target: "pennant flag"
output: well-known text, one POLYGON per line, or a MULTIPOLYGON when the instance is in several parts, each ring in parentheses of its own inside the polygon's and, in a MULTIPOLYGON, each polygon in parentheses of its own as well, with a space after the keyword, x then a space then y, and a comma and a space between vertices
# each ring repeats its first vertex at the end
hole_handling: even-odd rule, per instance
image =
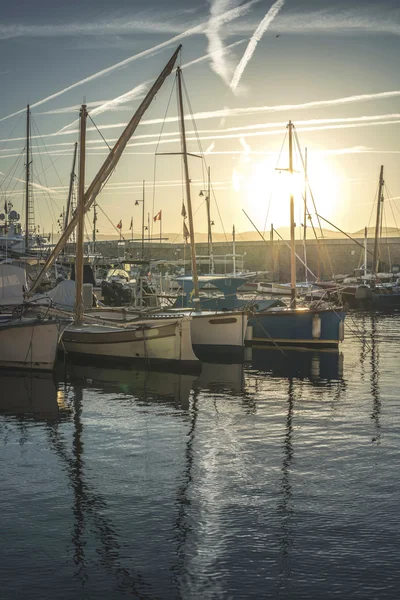
POLYGON ((186 225, 186 223, 184 223, 183 226, 183 236, 186 241, 190 236, 189 230, 188 229, 186 225))
POLYGON ((122 229, 122 220, 120 220, 120 221, 116 226, 116 228, 121 229, 122 229))
POLYGON ((187 215, 185 206, 183 202, 182 203, 182 208, 181 215, 185 220, 187 217, 187 215))
POLYGON ((132 230, 133 228, 133 217, 131 217, 131 220, 129 230, 132 230))
POLYGON ((162 210, 160 210, 154 217, 153 219, 155 223, 158 219, 158 221, 161 221, 162 215, 162 210))

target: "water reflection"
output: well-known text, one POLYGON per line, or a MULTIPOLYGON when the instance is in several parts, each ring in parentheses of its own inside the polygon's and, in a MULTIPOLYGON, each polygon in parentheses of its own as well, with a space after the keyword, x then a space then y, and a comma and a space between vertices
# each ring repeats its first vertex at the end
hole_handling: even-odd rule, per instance
POLYGON ((20 371, 0 371, 0 385, 1 389, 0 398, 0 413, 17 416, 22 420, 26 419, 43 420, 56 420, 69 414, 70 410, 68 404, 58 397, 56 383, 52 373, 34 373, 22 370, 20 371))
POLYGON ((189 374, 160 372, 141 369, 126 369, 104 368, 97 366, 83 366, 69 362, 65 367, 60 365, 58 369, 59 377, 66 377, 71 381, 78 381, 85 382, 85 387, 95 389, 101 393, 119 393, 133 396, 143 402, 160 402, 174 405, 183 409, 188 409, 190 392, 197 376, 189 374))
POLYGON ((276 377, 304 379, 309 379, 311 383, 319 384, 328 381, 338 381, 343 380, 343 356, 342 352, 289 350, 269 349, 253 348, 250 363, 253 369, 264 372, 269 375, 276 377))
POLYGON ((379 381, 380 367, 379 363, 380 359, 379 354, 379 349, 377 339, 378 332, 377 329, 377 316, 371 313, 371 356, 370 360, 371 368, 371 394, 373 402, 371 418, 375 426, 375 435, 371 440, 379 445, 381 441, 381 426, 380 422, 381 408, 381 402, 379 381))
POLYGON ((293 427, 294 409, 294 403, 295 401, 293 380, 289 378, 288 386, 287 413, 285 427, 285 433, 283 445, 282 475, 281 480, 281 496, 278 505, 278 512, 281 516, 281 531, 280 544, 282 559, 282 563, 280 573, 280 584, 283 585, 288 579, 290 575, 289 554, 290 549, 293 544, 291 526, 291 519, 294 512, 292 488, 290 477, 294 453, 293 427))

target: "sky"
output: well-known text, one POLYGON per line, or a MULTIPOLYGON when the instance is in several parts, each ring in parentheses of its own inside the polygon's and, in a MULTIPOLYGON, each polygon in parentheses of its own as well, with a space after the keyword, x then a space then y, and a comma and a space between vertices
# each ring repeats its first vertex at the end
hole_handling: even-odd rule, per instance
MULTIPOLYGON (((290 191, 295 193, 297 225, 303 221, 302 194, 305 182, 298 149, 294 160, 297 173, 290 183, 284 169, 288 167, 287 122, 293 121, 303 158, 307 147, 308 177, 318 213, 351 233, 374 223, 374 209, 380 166, 384 165, 386 197, 395 199, 386 205, 384 226, 397 226, 400 222, 400 72, 397 65, 400 52, 400 5, 398 0, 327 2, 319 0, 178 0, 145 2, 141 0, 72 0, 68 3, 17 0, 2 7, 0 27, 0 203, 8 199, 23 216, 25 124, 27 103, 32 107, 32 190, 36 223, 43 231, 57 230, 57 222, 66 203, 80 105, 85 102, 89 109, 86 181, 88 186, 102 164, 115 141, 179 43, 183 45, 179 59, 188 96, 185 103, 188 150, 204 158, 190 157, 190 172, 196 231, 206 232, 206 205, 199 192, 207 187, 206 174, 209 166, 213 191, 211 209, 215 232, 231 233, 233 224, 239 233, 252 230, 243 208, 261 230, 288 225, 290 191)), ((179 232, 182 226, 181 209, 184 198, 181 161, 180 153, 175 71, 166 81, 144 117, 107 186, 99 196, 98 231, 105 236, 115 234, 115 225, 122 219, 124 236, 129 237, 132 216, 134 236, 140 236, 142 203, 142 181, 145 181, 145 211, 151 218, 162 209, 162 231, 179 232)), ((152 221, 153 234, 157 236, 160 224, 152 221)), ((308 191, 309 213, 315 213, 308 191)))

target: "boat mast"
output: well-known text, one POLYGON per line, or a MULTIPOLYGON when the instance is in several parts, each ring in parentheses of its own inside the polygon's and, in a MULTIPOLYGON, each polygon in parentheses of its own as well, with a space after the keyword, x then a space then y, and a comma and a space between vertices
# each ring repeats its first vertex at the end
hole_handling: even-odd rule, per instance
POLYGON ((74 146, 74 150, 72 168, 70 176, 70 180, 66 211, 64 225, 64 232, 68 225, 70 212, 71 208, 71 203, 73 191, 73 187, 75 179, 75 169, 77 152, 78 142, 75 142, 74 146))
MULTIPOLYGON (((296 309, 296 265, 295 242, 295 230, 294 207, 294 198, 292 188, 290 191, 290 225, 291 247, 290 257, 291 271, 291 307, 296 309)), ((289 135, 289 173, 292 180, 293 174, 293 125, 290 120, 288 125, 289 135)))
MULTIPOLYGON (((107 156, 102 166, 85 193, 85 202, 84 209, 85 213, 89 210, 96 198, 116 167, 121 156, 128 142, 136 130, 140 122, 142 117, 166 79, 173 69, 182 45, 179 45, 143 100, 139 107, 124 130, 113 148, 107 156)), ((36 291, 43 278, 54 262, 66 243, 77 224, 77 215, 75 214, 72 218, 33 284, 27 295, 29 297, 36 291)))
POLYGON ((233 261, 233 275, 235 278, 236 274, 236 244, 235 231, 235 227, 233 224, 232 235, 232 241, 233 261))
POLYGON ((384 181, 383 177, 384 171, 384 167, 382 164, 380 172, 379 187, 377 209, 376 221, 375 234, 374 244, 373 259, 372 272, 375 276, 378 269, 378 264, 379 260, 378 255, 378 244, 380 235, 381 213, 381 206, 383 202, 383 193, 384 181))
POLYGON ((97 216, 97 205, 96 200, 93 205, 93 230, 92 234, 93 250, 93 254, 95 254, 96 250, 96 236, 97 216))
POLYGON ((368 234, 368 230, 367 226, 365 226, 364 239, 364 276, 367 276, 367 257, 368 251, 367 242, 368 234))
POLYGON ((78 194, 77 212, 78 222, 77 231, 76 254, 75 283, 75 306, 74 321, 76 325, 82 323, 84 310, 83 297, 83 269, 84 247, 84 226, 85 204, 85 155, 86 127, 87 109, 86 105, 82 105, 80 113, 80 131, 79 154, 79 171, 78 194))
POLYGON ((142 260, 144 257, 144 249, 145 229, 144 221, 145 209, 145 180, 143 180, 142 187, 142 243, 141 250, 142 260))
POLYGON ((211 217, 210 213, 211 191, 211 186, 210 167, 208 167, 208 182, 206 202, 207 210, 208 235, 208 252, 210 263, 210 270, 211 274, 214 274, 214 262, 213 251, 212 240, 211 217))
POLYGON ((304 211, 303 234, 303 243, 304 253, 305 273, 305 280, 307 286, 308 284, 308 279, 307 256, 306 242, 307 230, 307 182, 308 184, 307 177, 307 148, 305 148, 304 177, 305 175, 304 185, 305 183, 304 194, 304 211))
POLYGON ((26 165, 25 188, 25 249, 28 250, 29 238, 29 218, 30 208, 29 195, 30 173, 30 107, 28 103, 27 108, 26 131, 26 165))
POLYGON ((181 73, 180 67, 177 68, 178 90, 179 113, 181 129, 182 150, 184 165, 186 192, 188 211, 189 226, 191 253, 192 273, 194 294, 193 301, 195 307, 199 308, 199 289, 196 256, 195 236, 191 198, 190 182, 188 164, 186 139, 182 92, 181 73))

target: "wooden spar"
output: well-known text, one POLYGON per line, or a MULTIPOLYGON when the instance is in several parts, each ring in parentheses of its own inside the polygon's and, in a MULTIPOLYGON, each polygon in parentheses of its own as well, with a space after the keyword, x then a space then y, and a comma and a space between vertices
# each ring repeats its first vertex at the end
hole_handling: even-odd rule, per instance
POLYGON ((83 294, 83 270, 84 248, 84 216, 85 200, 84 196, 85 176, 85 156, 86 134, 86 126, 87 112, 86 105, 82 105, 80 115, 80 131, 79 154, 79 175, 77 211, 76 211, 78 220, 76 248, 75 279, 75 304, 74 321, 76 325, 82 323, 84 311, 83 294))
POLYGON ((70 176, 70 180, 66 211, 64 225, 64 231, 68 225, 70 212, 72 197, 74 180, 75 178, 75 168, 77 152, 78 143, 76 141, 74 145, 74 150, 72 168, 70 176))
MULTIPOLYGON (((180 44, 172 56, 142 102, 106 159, 98 173, 85 193, 85 201, 84 212, 86 213, 90 208, 97 196, 115 168, 129 140, 135 131, 139 124, 141 119, 157 93, 174 67, 181 46, 180 44)), ((77 215, 74 215, 40 272, 27 295, 28 297, 34 293, 39 285, 42 279, 54 262, 66 243, 77 223, 77 215)))
POLYGON ((212 238, 211 217, 210 213, 211 193, 211 184, 210 167, 208 167, 208 182, 206 202, 207 211, 208 233, 208 252, 210 264, 210 273, 214 275, 214 262, 213 253, 212 238))
MULTIPOLYGON (((304 192, 304 209, 303 238, 304 260, 305 265, 307 265, 307 251, 306 247, 307 229, 307 182, 308 184, 307 177, 307 148, 305 148, 304 174, 304 185, 305 183, 304 192)), ((305 279, 307 285, 308 283, 308 270, 306 267, 305 272, 305 279)))
POLYGON ((189 174, 187 152, 185 129, 185 125, 183 105, 181 74, 181 70, 178 66, 177 71, 178 87, 179 109, 179 114, 181 127, 182 149, 184 164, 186 191, 188 211, 189 226, 191 253, 192 274, 194 295, 193 300, 195 307, 199 307, 199 287, 197 270, 195 237, 192 206, 191 199, 190 181, 189 174))
POLYGON ((26 159, 25 192, 25 247, 26 251, 28 250, 29 240, 29 195, 30 173, 30 108, 28 103, 27 108, 26 131, 26 159))
MULTIPOLYGON (((294 207, 294 199, 293 192, 291 189, 290 196, 290 222, 291 250, 290 254, 291 274, 291 308, 296 308, 296 263, 295 240, 295 230, 294 207)), ((290 120, 288 125, 289 133, 289 173, 292 180, 293 174, 293 125, 290 120)))
POLYGON ((384 167, 382 164, 380 172, 379 186, 378 197, 377 212, 375 234, 373 256, 372 273, 376 274, 378 267, 378 261, 379 263, 378 254, 378 246, 380 234, 381 218, 381 207, 383 200, 383 190, 384 182, 383 175, 384 171, 384 167))

